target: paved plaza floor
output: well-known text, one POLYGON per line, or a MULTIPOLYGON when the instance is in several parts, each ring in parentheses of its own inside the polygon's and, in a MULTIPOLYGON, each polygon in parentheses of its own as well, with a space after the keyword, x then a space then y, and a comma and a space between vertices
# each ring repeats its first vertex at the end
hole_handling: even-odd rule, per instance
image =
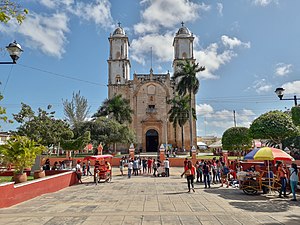
POLYGON ((111 183, 102 183, 95 185, 92 181, 92 177, 84 177, 84 184, 75 185, 54 193, 46 194, 14 206, 0 210, 0 224, 10 225, 14 224, 21 225, 47 224, 51 225, 66 224, 75 225, 79 224, 86 225, 127 225, 154 225, 158 224, 167 225, 226 224, 230 225, 241 224, 247 224, 251 225, 258 224, 300 224, 300 202, 292 202, 288 199, 281 199, 271 195, 265 196, 261 195, 247 196, 240 190, 232 188, 221 188, 217 185, 212 185, 212 189, 204 189, 203 184, 195 184, 196 192, 187 193, 187 184, 185 178, 179 178, 183 168, 171 168, 171 176, 166 178, 161 177, 143 176, 129 178, 120 176, 118 169, 114 167, 114 175, 111 183))

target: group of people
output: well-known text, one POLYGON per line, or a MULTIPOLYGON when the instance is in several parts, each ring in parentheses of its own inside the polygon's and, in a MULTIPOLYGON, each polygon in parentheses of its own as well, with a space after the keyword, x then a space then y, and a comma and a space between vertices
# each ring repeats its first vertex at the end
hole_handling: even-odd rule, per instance
POLYGON ((221 188, 225 182, 228 188, 229 187, 229 183, 230 173, 233 173, 225 164, 222 160, 221 156, 220 159, 213 158, 212 160, 206 160, 196 161, 195 165, 193 165, 192 161, 191 161, 186 158, 184 161, 184 171, 181 175, 181 177, 186 176, 187 180, 188 187, 188 191, 189 193, 192 189, 193 193, 195 191, 194 186, 194 180, 196 177, 196 182, 199 183, 204 183, 204 187, 206 188, 210 188, 211 187, 211 183, 215 184, 220 182, 221 186, 221 188))
POLYGON ((283 194, 283 197, 287 197, 286 191, 288 182, 288 176, 291 189, 293 196, 291 200, 292 201, 297 201, 296 197, 296 193, 298 181, 298 169, 296 164, 294 163, 293 162, 291 166, 288 171, 284 166, 282 162, 278 162, 276 166, 277 174, 278 177, 280 178, 281 188, 279 195, 280 199, 281 198, 283 194))
POLYGON ((124 167, 128 167, 128 171, 127 175, 130 179, 132 175, 137 176, 143 174, 143 175, 148 174, 155 176, 164 176, 168 177, 169 175, 170 164, 169 163, 169 159, 164 160, 163 162, 158 159, 157 160, 151 157, 137 157, 131 158, 124 156, 120 159, 119 166, 121 175, 124 176, 124 167))

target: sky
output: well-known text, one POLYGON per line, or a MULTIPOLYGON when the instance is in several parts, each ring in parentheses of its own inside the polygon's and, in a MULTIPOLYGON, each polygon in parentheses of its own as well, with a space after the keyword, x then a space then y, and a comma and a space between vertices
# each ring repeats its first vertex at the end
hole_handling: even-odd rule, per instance
MULTIPOLYGON (((107 96, 109 43, 108 38, 120 22, 130 40, 129 56, 131 63, 131 79, 134 73, 149 73, 151 66, 151 48, 153 73, 165 73, 172 70, 173 50, 173 38, 183 22, 194 35, 194 56, 199 64, 207 68, 197 75, 200 81, 200 88, 196 96, 197 110, 197 136, 221 136, 225 130, 234 126, 234 114, 237 126, 249 127, 252 121, 264 113, 274 110, 285 110, 293 107, 294 101, 280 101, 274 92, 277 87, 285 88, 285 98, 291 98, 295 95, 300 96, 300 36, 299 15, 300 1, 290 0, 233 0, 222 1, 208 0, 204 1, 196 0, 141 0, 22 0, 21 5, 30 11, 26 19, 20 26, 13 20, 6 25, 0 23, 0 61, 9 61, 10 57, 5 50, 5 46, 15 40, 21 45, 24 51, 16 65, 0 65, 0 92, 5 96, 0 105, 7 108, 7 114, 11 119, 13 113, 18 113, 22 102, 28 104, 36 111, 40 107, 44 109, 51 104, 57 118, 64 118, 63 100, 71 100, 73 92, 79 92, 87 99, 90 106, 90 115, 94 114, 107 96)), ((8 124, 1 123, 1 131, 15 130, 19 125, 18 123, 8 124)))

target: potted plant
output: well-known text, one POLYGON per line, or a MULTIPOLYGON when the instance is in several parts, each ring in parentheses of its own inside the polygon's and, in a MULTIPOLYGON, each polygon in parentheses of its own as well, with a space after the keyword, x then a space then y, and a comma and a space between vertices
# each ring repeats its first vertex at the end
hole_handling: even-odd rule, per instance
POLYGON ((2 154, 4 158, 4 160, 8 163, 12 163, 14 167, 14 179, 15 183, 19 183, 27 181, 27 176, 25 172, 24 174, 24 169, 26 168, 30 168, 34 163, 35 159, 38 154, 41 154, 45 147, 34 141, 25 136, 21 136, 15 135, 17 136, 12 136, 7 142, 6 144, 0 146, 0 154, 2 154))

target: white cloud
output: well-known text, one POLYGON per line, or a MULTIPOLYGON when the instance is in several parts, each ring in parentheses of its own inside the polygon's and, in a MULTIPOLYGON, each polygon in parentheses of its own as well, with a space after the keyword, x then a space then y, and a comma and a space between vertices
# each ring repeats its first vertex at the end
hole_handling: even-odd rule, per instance
POLYGON ((10 26, 6 26, 0 25, 0 30, 5 33, 11 35, 17 32, 25 37, 25 45, 32 48, 39 49, 46 54, 51 56, 60 57, 65 53, 64 47, 67 42, 66 33, 69 32, 68 23, 68 16, 64 13, 56 13, 52 15, 48 16, 43 16, 35 13, 31 13, 24 21, 20 27, 15 23, 10 23, 10 26))
POLYGON ((235 48, 233 47, 237 47, 241 46, 246 48, 250 48, 250 42, 244 43, 246 42, 243 42, 235 37, 231 38, 225 35, 224 34, 221 38, 223 45, 230 48, 231 49, 235 48))
POLYGON ((152 34, 146 35, 132 41, 131 46, 131 58, 137 62, 142 64, 145 65, 146 61, 147 54, 149 54, 152 47, 152 54, 157 56, 157 60, 160 61, 165 62, 172 61, 173 53, 173 49, 171 45, 173 38, 174 38, 172 33, 168 33, 164 35, 152 34), (165 44, 168 43, 170 44, 165 44))
POLYGON ((279 76, 283 76, 288 74, 292 72, 292 64, 289 64, 279 63, 276 65, 275 74, 279 76))
POLYGON ((266 6, 272 3, 278 4, 278 0, 252 0, 253 4, 260 6, 266 6))
POLYGON ((298 94, 299 96, 300 92, 300 80, 297 81, 289 82, 282 85, 282 86, 285 90, 285 94, 298 94))
POLYGON ((200 73, 198 73, 198 78, 201 79, 214 79, 218 78, 218 76, 214 74, 219 68, 220 66, 230 62, 233 57, 237 54, 231 50, 225 50, 219 54, 218 49, 219 47, 217 43, 211 43, 206 49, 199 51, 194 50, 195 56, 195 57, 201 66, 205 66, 206 69, 200 73))
POLYGON ((246 43, 245 43, 241 41, 235 37, 231 38, 225 35, 224 34, 221 38, 222 43, 225 47, 226 48, 222 51, 219 50, 220 46, 216 43, 213 43, 209 45, 206 49, 200 50, 201 51, 194 50, 195 57, 197 61, 198 61, 200 65, 205 66, 206 70, 199 73, 198 74, 198 78, 201 79, 217 79, 219 76, 214 73, 220 68, 220 66, 224 65, 232 60, 233 57, 237 56, 237 54, 233 49, 233 48, 241 46, 246 48, 250 48, 250 42, 246 43))
POLYGON ((36 2, 41 4, 47 7, 52 9, 60 7, 69 6, 73 4, 74 4, 74 0, 54 0, 56 1, 50 0, 36 0, 36 2))
POLYGON ((267 83, 266 79, 260 79, 262 80, 258 80, 254 81, 254 83, 252 87, 252 89, 254 89, 257 93, 261 94, 259 93, 270 92, 268 91, 272 90, 273 86, 272 85, 267 83))
POLYGON ((111 3, 107 0, 97 0, 93 3, 87 3, 79 2, 78 3, 68 10, 77 16, 84 19, 88 21, 92 21, 96 24, 106 28, 112 28, 113 20, 111 14, 111 3))
POLYGON ((217 9, 220 16, 223 16, 223 4, 221 3, 217 3, 217 9))
POLYGON ((212 106, 211 106, 207 104, 199 104, 197 105, 196 106, 196 114, 201 116, 205 116, 210 114, 214 111, 213 110, 212 106))
POLYGON ((200 15, 200 11, 208 11, 210 8, 210 6, 203 3, 199 4, 184 0, 166 0, 162 1, 158 0, 149 0, 147 1, 143 1, 142 4, 147 5, 145 10, 141 14, 142 18, 142 22, 135 25, 134 28, 135 33, 140 33, 157 32, 161 27, 166 28, 171 28, 175 26, 180 21, 188 22, 191 21, 195 21, 200 15))

